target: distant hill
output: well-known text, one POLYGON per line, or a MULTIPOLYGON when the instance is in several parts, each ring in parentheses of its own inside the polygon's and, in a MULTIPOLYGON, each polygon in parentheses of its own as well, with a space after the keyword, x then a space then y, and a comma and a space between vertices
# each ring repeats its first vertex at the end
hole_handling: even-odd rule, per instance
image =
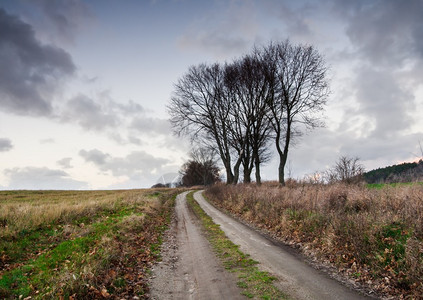
POLYGON ((418 162, 406 163, 399 164, 377 169, 364 173, 364 178, 367 183, 389 183, 404 182, 423 181, 423 159, 418 162))

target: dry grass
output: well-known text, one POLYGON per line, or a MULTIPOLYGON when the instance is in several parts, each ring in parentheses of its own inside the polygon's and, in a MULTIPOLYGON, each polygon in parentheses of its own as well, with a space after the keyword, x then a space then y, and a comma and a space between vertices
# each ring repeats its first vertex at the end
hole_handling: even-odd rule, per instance
POLYGON ((181 191, 175 189, 147 190, 85 191, 8 191, 0 192, 0 298, 24 298, 30 296, 34 299, 49 299, 70 298, 84 299, 121 298, 136 296, 143 298, 148 297, 147 272, 153 261, 158 259, 162 233, 169 223, 176 194, 181 191))
POLYGON ((125 200, 125 206, 139 202, 149 203, 148 198, 144 196, 149 191, 143 190, 122 190, 120 191, 8 191, 0 192, 0 234, 0 238, 15 236, 23 230, 33 230, 45 224, 56 223, 68 223, 72 220, 81 217, 91 218, 95 216, 100 210, 111 211, 116 210, 125 200))
POLYGON ((293 184, 289 187, 281 188, 269 182, 260 188, 254 185, 216 186, 209 189, 206 194, 215 204, 228 210, 234 214, 269 231, 285 242, 299 246, 308 254, 335 265, 347 276, 359 282, 370 285, 381 293, 395 295, 399 298, 409 296, 419 299, 423 292, 423 185, 414 185, 393 187, 387 186, 381 189, 369 189, 364 186, 327 185, 297 185, 293 184))

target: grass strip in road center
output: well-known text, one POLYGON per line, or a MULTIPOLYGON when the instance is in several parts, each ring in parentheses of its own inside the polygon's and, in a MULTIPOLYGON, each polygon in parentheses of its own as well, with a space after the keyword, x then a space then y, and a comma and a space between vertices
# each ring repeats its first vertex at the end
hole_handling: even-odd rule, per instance
POLYGON ((246 254, 239 250, 239 246, 231 242, 217 224, 213 222, 212 218, 207 215, 193 198, 193 191, 187 195, 187 202, 189 206, 200 220, 206 231, 206 236, 220 259, 227 270, 231 272, 235 272, 238 276, 239 280, 236 284, 245 291, 241 293, 249 298, 262 299, 289 299, 286 295, 275 287, 272 282, 276 279, 267 272, 261 271, 257 266, 258 262, 253 260, 246 254))

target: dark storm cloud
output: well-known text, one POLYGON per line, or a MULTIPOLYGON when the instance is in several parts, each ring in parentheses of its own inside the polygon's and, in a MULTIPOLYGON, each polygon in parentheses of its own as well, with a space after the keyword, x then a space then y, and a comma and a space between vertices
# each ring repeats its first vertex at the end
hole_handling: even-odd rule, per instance
POLYGON ((11 150, 13 147, 11 140, 6 138, 0 138, 0 152, 5 152, 11 150))
POLYGON ((24 115, 49 115, 52 111, 52 96, 62 77, 74 74, 75 68, 71 56, 62 49, 51 45, 42 44, 36 37, 33 29, 30 24, 25 23, 16 16, 12 15, 0 7, 0 104, 3 111, 24 115))
POLYGON ((97 166, 101 171, 105 172, 110 171, 115 176, 127 176, 131 178, 138 178, 139 176, 148 177, 161 171, 166 165, 170 163, 170 160, 162 158, 155 157, 143 151, 134 151, 124 157, 114 157, 97 149, 91 150, 82 150, 79 152, 80 156, 84 158, 86 162, 90 162, 97 166))
POLYGON ((346 33, 352 43, 356 48, 362 59, 366 59, 370 63, 392 68, 400 66, 408 60, 414 59, 417 54, 419 59, 423 58, 423 45, 422 41, 423 31, 423 2, 419 0, 398 1, 394 0, 356 1, 351 1, 333 0, 332 10, 346 22, 346 33))
POLYGON ((65 172, 61 170, 56 170, 43 167, 44 168, 34 167, 26 167, 22 168, 5 169, 4 174, 9 178, 10 182, 7 188, 10 189, 79 189, 84 188, 88 185, 84 182, 78 181, 73 179, 65 172))
MULTIPOLYGON (((395 147, 400 152, 401 144, 386 145, 388 140, 401 140, 412 135, 405 136, 407 131, 412 128, 415 122, 413 115, 417 107, 416 90, 423 82, 415 79, 422 77, 423 49, 422 41, 423 31, 423 2, 419 0, 398 1, 392 0, 358 1, 348 1, 334 0, 328 2, 333 4, 331 11, 340 17, 345 24, 345 32, 351 44, 348 48, 349 56, 344 59, 350 63, 355 63, 353 70, 351 82, 345 84, 345 88, 350 91, 350 95, 354 95, 357 105, 355 109, 346 111, 344 126, 356 119, 362 119, 361 129, 365 136, 372 138, 387 147, 395 147)), ((371 145, 360 140, 358 144, 369 152, 373 151, 371 145)))

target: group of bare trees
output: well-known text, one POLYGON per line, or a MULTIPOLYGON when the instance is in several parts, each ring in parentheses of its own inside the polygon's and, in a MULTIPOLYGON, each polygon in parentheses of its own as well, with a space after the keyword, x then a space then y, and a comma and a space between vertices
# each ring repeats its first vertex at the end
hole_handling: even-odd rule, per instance
POLYGON ((190 158, 187 162, 183 164, 180 171, 181 179, 181 185, 188 187, 198 185, 205 185, 203 186, 211 185, 220 181, 219 170, 217 165, 215 152, 213 149, 209 149, 202 147, 194 148, 190 153, 190 158))
POLYGON ((191 67, 177 82, 168 109, 175 134, 189 136, 197 144, 216 149, 226 171, 227 183, 238 183, 241 170, 244 182, 251 182, 251 174, 254 168, 256 183, 261 184, 260 166, 271 158, 270 147, 274 145, 279 156, 279 182, 284 185, 284 172, 292 140, 301 134, 305 128, 313 128, 322 124, 319 113, 323 110, 328 94, 327 68, 322 57, 313 46, 292 44, 287 40, 280 43, 271 43, 264 47, 255 47, 251 53, 229 63, 202 64, 191 67))

